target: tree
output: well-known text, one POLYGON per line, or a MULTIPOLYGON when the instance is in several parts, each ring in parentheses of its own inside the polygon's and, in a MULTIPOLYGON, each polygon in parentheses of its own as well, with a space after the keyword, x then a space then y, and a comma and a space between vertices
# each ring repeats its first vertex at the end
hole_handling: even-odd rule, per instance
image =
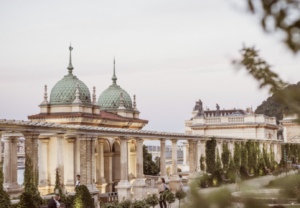
POLYGON ((205 171, 205 166, 204 161, 205 163, 205 156, 204 158, 201 154, 200 161, 200 165, 201 171, 205 171))
POLYGON ((175 193, 175 198, 178 199, 179 203, 179 208, 180 208, 180 202, 182 198, 183 200, 186 196, 187 195, 186 192, 182 191, 184 190, 180 190, 175 193))
POLYGON ((206 142, 206 159, 205 157, 206 163, 206 168, 207 166, 206 170, 207 172, 212 174, 215 169, 216 156, 215 153, 216 146, 216 142, 215 138, 212 138, 212 139, 206 142))
POLYGON ((235 166, 238 170, 241 165, 241 155, 240 144, 236 143, 235 142, 234 156, 234 160, 235 166))
POLYGON ((144 174, 147 175, 156 175, 160 172, 160 168, 159 167, 152 159, 152 154, 148 152, 147 146, 143 145, 143 162, 144 174))
POLYGON ((3 174, 3 165, 1 161, 0 163, 0 208, 10 208, 11 206, 11 202, 9 194, 4 190, 3 184, 4 180, 2 179, 4 179, 3 174))
POLYGON ((157 204, 158 206, 159 200, 159 199, 157 195, 158 194, 151 194, 153 195, 149 195, 146 200, 146 203, 154 208, 157 204))
POLYGON ((81 185, 77 188, 76 193, 74 198, 73 207, 74 208, 80 208, 84 207, 89 208, 94 208, 94 205, 92 197, 88 189, 85 185, 81 185))
POLYGON ((221 158, 222 158, 222 162, 224 171, 226 171, 228 169, 229 161, 229 157, 230 153, 227 145, 225 143, 223 146, 223 150, 221 158))
POLYGON ((18 204, 17 208, 23 208, 36 207, 32 194, 28 192, 24 192, 20 197, 20 202, 18 204))
POLYGON ((168 204, 170 208, 171 206, 171 204, 175 202, 175 196, 171 191, 167 190, 165 191, 161 194, 162 198, 162 200, 166 201, 168 204))

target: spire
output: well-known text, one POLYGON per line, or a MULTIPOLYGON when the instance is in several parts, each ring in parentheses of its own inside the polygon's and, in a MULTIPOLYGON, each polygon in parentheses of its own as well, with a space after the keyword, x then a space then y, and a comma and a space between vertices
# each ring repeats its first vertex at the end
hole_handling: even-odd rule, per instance
POLYGON ((77 82, 76 87, 76 98, 73 102, 73 104, 82 104, 82 101, 80 99, 79 84, 77 82))
POLYGON ((126 108, 124 106, 123 93, 120 93, 120 102, 118 110, 123 110, 126 108))
POLYGON ((69 48, 70 52, 69 65, 67 68, 69 70, 69 74, 72 74, 72 71, 74 68, 72 65, 71 51, 73 50, 73 47, 71 47, 71 43, 70 42, 70 47, 69 48))
POLYGON ((45 90, 44 95, 44 101, 40 104, 44 105, 47 105, 48 104, 47 95, 47 85, 45 85, 44 90, 45 90))
POLYGON ((96 89, 94 85, 93 90, 93 102, 92 103, 93 105, 97 105, 96 98, 96 89))
POLYGON ((136 95, 134 95, 133 109, 134 111, 138 111, 136 107, 136 95))
POLYGON ((113 79, 113 84, 116 84, 117 76, 116 78, 115 71, 115 57, 114 59, 114 63, 113 74, 112 81, 113 79))

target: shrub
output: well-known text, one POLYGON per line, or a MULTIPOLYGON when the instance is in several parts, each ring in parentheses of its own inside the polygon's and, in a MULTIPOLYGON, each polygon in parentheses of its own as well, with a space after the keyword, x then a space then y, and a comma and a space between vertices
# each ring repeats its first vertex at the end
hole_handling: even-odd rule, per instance
POLYGON ((169 205, 169 206, 173 203, 175 202, 175 195, 170 191, 165 191, 160 195, 162 196, 162 200, 166 201, 169 205))
POLYGON ((228 147, 225 143, 223 146, 223 151, 221 155, 223 165, 223 169, 226 171, 227 170, 229 165, 229 161, 230 155, 228 147))
POLYGON ((133 203, 132 204, 132 208, 150 208, 150 205, 147 204, 145 200, 137 200, 133 203))
POLYGON ((158 206, 159 200, 159 199, 157 195, 158 194, 151 194, 153 195, 149 195, 146 200, 146 203, 154 208, 157 204, 158 206))
POLYGON ((205 163, 204 165, 205 161, 205 156, 204 158, 201 154, 200 161, 200 165, 201 171, 205 171, 205 163))
POLYGON ((185 194, 187 193, 182 190, 180 190, 175 193, 175 198, 178 199, 179 203, 179 208, 180 206, 180 200, 186 197, 187 194, 185 194))
POLYGON ((85 207, 90 208, 94 208, 94 205, 92 197, 88 189, 85 185, 81 185, 77 188, 76 193, 74 199, 73 208, 80 208, 85 207))
POLYGON ((130 208, 131 204, 131 200, 127 199, 128 200, 125 200, 121 202, 118 204, 118 208, 130 208))
POLYGON ((222 179, 221 174, 219 170, 215 170, 212 175, 212 185, 216 187, 216 186, 220 186, 222 183, 222 179))
POLYGON ((11 203, 9 194, 5 191, 4 192, 3 183, 3 166, 1 161, 0 164, 0 208, 9 208, 11 207, 11 203))

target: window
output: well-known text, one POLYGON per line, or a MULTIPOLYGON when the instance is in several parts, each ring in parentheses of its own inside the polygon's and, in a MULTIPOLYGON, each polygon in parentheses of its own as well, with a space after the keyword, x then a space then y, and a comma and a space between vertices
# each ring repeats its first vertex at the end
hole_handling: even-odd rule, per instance
POLYGON ((188 127, 192 125, 194 123, 190 122, 186 122, 185 126, 188 127))

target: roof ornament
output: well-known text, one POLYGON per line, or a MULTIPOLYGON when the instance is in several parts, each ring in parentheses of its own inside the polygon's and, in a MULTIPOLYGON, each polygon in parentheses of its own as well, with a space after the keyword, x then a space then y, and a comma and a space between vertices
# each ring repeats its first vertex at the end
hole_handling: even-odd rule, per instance
POLYGON ((92 104, 95 105, 97 105, 96 96, 96 89, 94 85, 93 90, 93 100, 92 104))
POLYGON ((216 105, 216 110, 217 108, 216 112, 216 116, 220 116, 220 107, 217 103, 216 105))
POLYGON ((44 100, 41 104, 41 105, 45 105, 49 104, 47 98, 48 98, 47 95, 47 85, 45 85, 44 90, 45 88, 44 95, 44 100))
POLYGON ((114 63, 113 74, 112 81, 113 79, 113 84, 116 84, 117 78, 115 74, 115 57, 114 59, 114 63))
POLYGON ((73 50, 73 47, 72 47, 70 42, 69 50, 70 50, 69 65, 67 68, 69 71, 69 75, 72 74, 72 71, 74 68, 72 65, 71 51, 73 50))
POLYGON ((126 108, 124 106, 123 93, 120 93, 120 102, 118 110, 122 110, 126 108))
POLYGON ((202 101, 199 99, 199 101, 195 103, 197 104, 195 108, 197 111, 198 109, 198 112, 196 116, 197 117, 203 117, 204 116, 203 105, 202 101))
POLYGON ((133 106, 134 108, 133 109, 134 111, 138 111, 138 109, 136 107, 136 95, 134 95, 134 99, 133 106))
POLYGON ((73 104, 82 104, 82 101, 80 99, 79 84, 77 82, 76 87, 76 98, 73 102, 73 104))

